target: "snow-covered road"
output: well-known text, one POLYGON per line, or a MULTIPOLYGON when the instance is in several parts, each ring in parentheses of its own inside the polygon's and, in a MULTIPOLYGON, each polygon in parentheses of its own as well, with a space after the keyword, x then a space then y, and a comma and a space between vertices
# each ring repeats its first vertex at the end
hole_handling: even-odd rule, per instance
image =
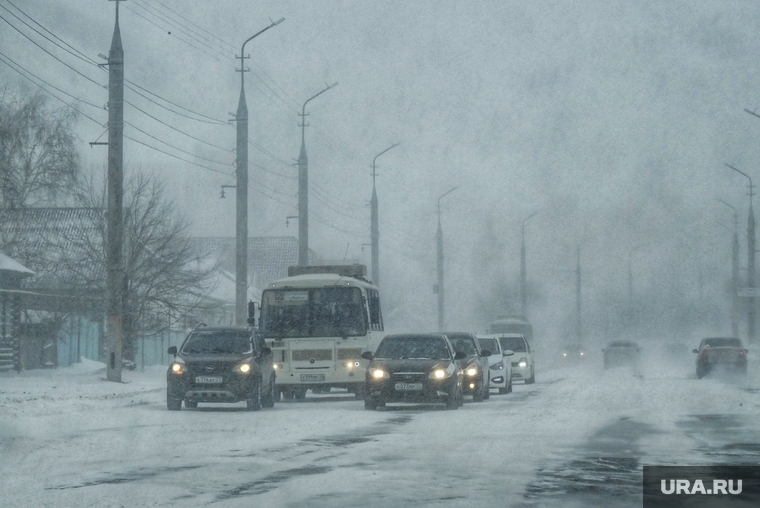
POLYGON ((213 406, 175 412, 166 411, 164 369, 125 373, 125 384, 104 382, 101 363, 87 362, 68 369, 0 374, 0 507, 85 506, 384 506, 640 506, 642 465, 758 464, 760 457, 760 378, 752 363, 747 380, 696 379, 689 364, 646 365, 641 377, 626 369, 606 371, 590 360, 586 365, 561 365, 538 371, 536 385, 516 385, 513 393, 448 411, 433 407, 393 405, 376 412, 365 411, 361 402, 340 393, 278 403, 274 409, 247 413, 242 405, 213 406))

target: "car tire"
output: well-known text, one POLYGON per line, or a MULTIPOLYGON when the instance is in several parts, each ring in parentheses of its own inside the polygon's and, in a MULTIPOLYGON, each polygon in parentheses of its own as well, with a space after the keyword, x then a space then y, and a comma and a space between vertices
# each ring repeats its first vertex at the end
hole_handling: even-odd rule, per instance
POLYGON ((485 399, 484 392, 484 386, 480 383, 476 388, 474 393, 473 394, 473 401, 476 402, 481 402, 485 399))
POLYGON ((508 388, 498 388, 498 393, 503 395, 509 393, 508 390, 508 388))
POLYGON ((531 384, 535 383, 535 376, 533 366, 531 369, 531 373, 530 377, 525 380, 525 384, 531 384))
POLYGON ((170 397, 167 393, 167 409, 171 411, 177 411, 181 410, 183 400, 170 397))
POLYGON ((193 401, 185 400, 185 407, 190 409, 191 408, 196 408, 198 407, 198 403, 197 401, 193 401))
POLYGON ((507 394, 512 393, 513 389, 513 383, 511 379, 510 380, 507 387, 506 388, 506 392, 507 394))
POLYGON ((275 379, 273 375, 270 380, 269 386, 265 394, 262 395, 261 400, 262 407, 267 408, 273 408, 277 397, 275 390, 275 379))
POLYGON ((448 395, 446 402, 446 409, 451 410, 458 409, 459 405, 459 390, 456 386, 451 389, 448 395))
POLYGON ((367 410, 376 410, 379 404, 378 403, 374 398, 370 397, 366 397, 364 400, 364 408, 367 410))
POLYGON ((296 389, 294 393, 294 395, 295 399, 300 400, 304 400, 306 395, 306 389, 300 388, 302 389, 296 389))
POLYGON ((704 377, 705 373, 704 373, 703 369, 702 369, 698 367, 696 371, 697 378, 700 379, 703 377, 704 377))
POLYGON ((489 380, 485 389, 483 396, 484 400, 486 400, 490 398, 490 380, 489 380))
POLYGON ((365 399, 365 388, 362 384, 360 386, 356 388, 354 392, 355 398, 357 400, 361 400, 365 399))
POLYGON ((261 380, 257 378, 253 383, 249 396, 246 400, 246 404, 247 410, 252 411, 258 411, 262 408, 261 385, 261 380))

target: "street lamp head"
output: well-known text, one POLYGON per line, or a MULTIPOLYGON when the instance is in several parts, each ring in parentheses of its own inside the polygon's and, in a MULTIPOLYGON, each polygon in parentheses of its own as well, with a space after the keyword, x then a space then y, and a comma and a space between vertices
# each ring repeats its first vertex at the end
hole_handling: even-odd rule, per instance
MULTIPOLYGON (((274 21, 272 26, 274 26, 278 25, 284 21, 286 19, 283 17, 281 18, 275 22, 274 21)), ((271 22, 271 17, 270 20, 271 22)))

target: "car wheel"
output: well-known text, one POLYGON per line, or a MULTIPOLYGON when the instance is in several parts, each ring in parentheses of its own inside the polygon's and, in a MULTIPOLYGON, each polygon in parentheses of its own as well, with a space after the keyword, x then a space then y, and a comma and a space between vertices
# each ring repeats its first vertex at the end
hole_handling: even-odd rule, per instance
POLYGON ((365 388, 362 384, 356 388, 354 392, 355 398, 356 400, 360 400, 365 399, 365 388))
POLYGON ((177 411, 181 410, 182 403, 182 399, 177 399, 170 397, 167 393, 167 409, 173 411, 177 411))
POLYGON ((498 388, 498 393, 503 395, 509 393, 508 390, 508 388, 498 388))
POLYGON ((249 411, 256 411, 260 410, 262 406, 261 387, 261 380, 258 379, 253 382, 253 385, 249 394, 249 397, 246 401, 246 406, 249 411))
POLYGON ((512 393, 513 389, 513 383, 511 379, 510 380, 506 389, 506 393, 512 393))
POLYGON ((459 390, 457 387, 453 387, 450 391, 446 403, 446 409, 453 410, 457 409, 459 406, 459 390))
POLYGON ((535 383, 535 379, 534 370, 532 366, 531 370, 531 374, 530 377, 525 380, 525 384, 531 384, 535 383))
POLYGON ((704 371, 700 368, 698 367, 696 371, 697 378, 700 379, 703 377, 704 377, 704 371))
POLYGON ((185 400, 185 407, 188 408, 196 408, 198 407, 198 403, 197 401, 193 401, 185 400))
POLYGON ((483 396, 484 400, 486 400, 490 398, 490 380, 489 380, 485 389, 483 396))
POLYGON ((378 402, 373 398, 372 397, 368 397, 364 399, 364 406, 366 410, 376 410, 378 406, 378 402))
POLYGON ((301 400, 305 399, 306 393, 306 389, 296 389, 294 393, 295 399, 300 400, 301 400))
POLYGON ((269 387, 266 392, 262 397, 261 401, 263 407, 268 408, 273 408, 275 404, 275 401, 278 395, 275 391, 275 379, 273 375, 270 380, 269 387))
POLYGON ((476 388, 474 393, 473 394, 473 401, 476 402, 482 402, 484 399, 484 388, 482 384, 479 384, 476 388))

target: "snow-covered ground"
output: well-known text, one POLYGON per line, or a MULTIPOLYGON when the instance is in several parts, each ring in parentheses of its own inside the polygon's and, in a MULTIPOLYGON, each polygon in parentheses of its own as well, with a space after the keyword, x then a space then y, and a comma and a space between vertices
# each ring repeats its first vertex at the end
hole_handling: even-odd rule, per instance
POLYGON ((760 380, 752 351, 748 378, 695 379, 692 358, 664 362, 655 354, 646 355, 639 372, 628 369, 604 370, 595 356, 580 364, 538 365, 536 385, 515 385, 515 392, 448 411, 429 406, 392 405, 382 411, 365 411, 361 402, 343 394, 311 396, 305 402, 279 402, 273 410, 246 412, 243 405, 202 405, 198 410, 166 411, 164 368, 124 373, 124 384, 107 383, 102 364, 87 361, 66 369, 0 373, 0 507, 53 506, 386 506, 641 506, 641 466, 757 463, 760 458, 760 380))

